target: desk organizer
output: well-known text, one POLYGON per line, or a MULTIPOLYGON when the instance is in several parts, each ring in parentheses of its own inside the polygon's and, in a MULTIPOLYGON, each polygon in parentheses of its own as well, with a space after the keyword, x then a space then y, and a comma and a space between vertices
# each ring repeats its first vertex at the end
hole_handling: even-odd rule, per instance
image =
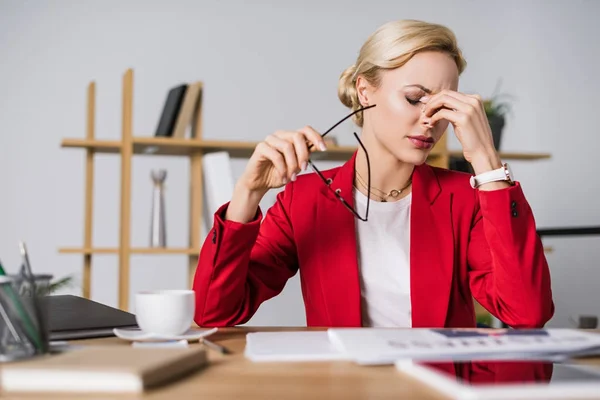
POLYGON ((49 347, 49 337, 47 323, 47 311, 41 304, 39 293, 49 282, 48 276, 43 275, 37 276, 33 279, 23 274, 15 276, 0 276, 0 362, 8 362, 32 357, 48 353, 49 347))

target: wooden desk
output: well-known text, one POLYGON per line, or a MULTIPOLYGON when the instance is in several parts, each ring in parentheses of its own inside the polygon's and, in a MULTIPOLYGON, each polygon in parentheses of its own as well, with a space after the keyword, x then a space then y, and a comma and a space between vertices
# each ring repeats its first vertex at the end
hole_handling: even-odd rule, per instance
MULTIPOLYGON (((211 340, 227 347, 235 353, 231 355, 221 355, 209 349, 210 365, 201 371, 179 381, 163 387, 150 390, 140 397, 130 396, 85 395, 85 399, 89 398, 200 399, 267 399, 271 398, 300 399, 392 399, 396 400, 403 399, 425 400, 446 398, 422 384, 404 376, 392 366, 361 366, 348 362, 258 363, 254 363, 244 358, 245 336, 247 332, 266 331, 301 330, 303 328, 223 328, 218 332, 211 336, 211 340)), ((99 339, 73 342, 83 344, 109 344, 117 346, 128 346, 128 343, 116 338, 99 339)), ((43 398, 61 399, 82 398, 81 395, 69 397, 64 395, 48 396, 23 395, 0 398, 22 399, 43 398)), ((600 364, 600 359, 590 360, 585 362, 600 364)))

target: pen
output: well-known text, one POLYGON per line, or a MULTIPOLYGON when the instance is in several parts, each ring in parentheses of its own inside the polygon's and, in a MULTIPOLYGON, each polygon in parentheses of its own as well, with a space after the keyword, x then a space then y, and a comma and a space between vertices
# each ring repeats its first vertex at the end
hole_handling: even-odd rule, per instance
POLYGON ((231 354, 231 351, 225 347, 221 345, 215 343, 206 339, 202 338, 200 341, 208 347, 212 349, 217 351, 222 354, 231 354))
POLYGON ((1 303, 0 304, 0 315, 5 322, 9 330, 16 342, 21 342, 21 339, 18 334, 7 313, 1 303))
POLYGON ((47 350, 48 340, 45 330, 46 329, 44 316, 43 316, 39 299, 37 293, 37 288, 35 282, 35 277, 32 270, 26 245, 22 240, 19 245, 22 258, 28 278, 32 293, 32 299, 35 318, 38 327, 38 331, 42 347, 41 349, 43 353, 47 350))

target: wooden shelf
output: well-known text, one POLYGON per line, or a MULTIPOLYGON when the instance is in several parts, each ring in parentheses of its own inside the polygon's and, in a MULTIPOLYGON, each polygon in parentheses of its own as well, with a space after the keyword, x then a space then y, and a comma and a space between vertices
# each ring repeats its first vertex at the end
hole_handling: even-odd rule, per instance
POLYGON ((228 151, 231 157, 249 157, 252 153, 257 143, 249 142, 237 142, 217 141, 186 139, 151 137, 133 137, 134 154, 159 155, 178 155, 188 156, 198 152, 203 153, 221 151, 228 151))
MULTIPOLYGON (((250 157, 258 143, 254 142, 203 140, 169 138, 153 137, 134 137, 132 141, 133 143, 133 153, 140 155, 155 155, 188 156, 198 153, 207 153, 221 151, 228 151, 231 157, 235 157, 246 158, 250 157)), ((67 148, 79 148, 90 149, 100 153, 112 153, 117 154, 121 152, 121 142, 110 140, 68 139, 62 139, 61 146, 67 148)), ((326 153, 314 152, 314 159, 339 160, 348 160, 357 148, 350 146, 337 146, 329 148, 326 153)))
MULTIPOLYGON (((507 152, 498 152, 502 160, 534 160, 547 159, 551 157, 551 155, 546 153, 529 153, 507 152)), ((463 153, 459 150, 455 151, 449 151, 449 156, 456 158, 463 158, 463 153)))
MULTIPOLYGON (((183 248, 131 248, 130 253, 133 254, 166 255, 198 255, 200 251, 199 249, 183 248)), ((60 248, 58 253, 69 254, 81 254, 85 255, 98 254, 119 254, 119 248, 76 248, 70 247, 68 248, 60 248)))
POLYGON ((115 140, 107 140, 85 139, 73 139, 63 139, 61 143, 61 147, 70 148, 81 148, 94 150, 95 152, 102 153, 119 153, 121 149, 121 141, 115 140))
MULTIPOLYGON (((247 158, 251 155, 258 143, 254 142, 184 139, 153 137, 133 137, 133 153, 140 155, 155 155, 188 156, 198 152, 203 153, 226 151, 233 157, 247 158)), ((90 149, 100 153, 121 153, 121 141, 116 140, 76 139, 63 139, 61 146, 67 148, 79 148, 90 149)), ((313 158, 320 160, 345 161, 356 151, 356 146, 335 146, 322 153, 318 152, 313 153, 313 158)), ((534 153, 500 152, 502 160, 532 160, 547 159, 552 156, 547 153, 534 153)), ((449 157, 463 158, 462 151, 458 150, 448 151, 449 157)), ((432 151, 429 157, 434 158, 443 155, 443 151, 432 151)))
MULTIPOLYGON (((227 151, 231 157, 247 158, 251 156, 258 142, 203 140, 184 139, 153 137, 133 137, 133 153, 140 155, 155 155, 188 156, 198 153, 202 154, 220 151, 227 151)), ((114 140, 65 139, 63 139, 61 146, 67 148, 77 148, 90 149, 99 153, 112 153, 117 154, 121 152, 121 142, 114 140)), ((330 146, 326 152, 315 152, 311 155, 314 160, 345 161, 349 159, 356 150, 356 146, 330 146)), ((429 158, 435 158, 441 156, 443 152, 433 150, 429 158)))

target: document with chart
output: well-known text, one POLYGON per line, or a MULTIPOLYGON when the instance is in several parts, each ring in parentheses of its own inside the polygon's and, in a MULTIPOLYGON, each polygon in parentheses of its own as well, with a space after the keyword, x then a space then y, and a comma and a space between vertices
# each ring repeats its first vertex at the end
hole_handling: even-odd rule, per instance
POLYGON ((335 348, 360 364, 390 364, 399 359, 441 360, 506 359, 556 359, 600 352, 600 334, 592 332, 570 329, 472 329, 468 328, 452 329, 431 329, 359 328, 329 328, 328 333, 329 340, 335 348))

